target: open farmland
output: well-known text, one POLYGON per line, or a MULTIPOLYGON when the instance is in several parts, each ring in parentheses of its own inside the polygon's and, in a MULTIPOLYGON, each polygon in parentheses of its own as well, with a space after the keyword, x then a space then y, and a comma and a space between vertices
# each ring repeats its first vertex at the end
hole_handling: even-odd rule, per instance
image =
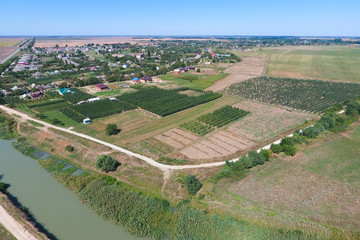
POLYGON ((278 47, 264 48, 260 51, 246 52, 236 52, 240 57, 251 56, 258 56, 269 57, 269 62, 266 74, 266 76, 271 76, 295 78, 308 79, 315 79, 337 81, 360 82, 360 48, 349 46, 285 46, 283 47, 278 47))
POLYGON ((103 139, 110 142, 131 148, 136 148, 136 145, 140 142, 153 137, 177 127, 181 124, 188 121, 193 120, 200 116, 230 104, 232 105, 241 101, 237 98, 225 96, 214 100, 176 113, 163 118, 159 118, 146 111, 140 110, 134 110, 110 116, 104 118, 96 119, 91 123, 85 126, 78 126, 76 129, 81 132, 103 139), (109 123, 115 123, 121 129, 121 133, 115 136, 106 136, 104 132, 105 126, 109 123))
POLYGON ((127 42, 133 44, 143 44, 148 43, 150 39, 135 39, 132 37, 109 37, 111 36, 103 37, 85 37, 78 36, 80 37, 37 37, 34 46, 37 47, 54 47, 56 44, 60 46, 64 46, 66 45, 72 47, 77 46, 81 46, 89 44, 101 44, 99 45, 108 44, 125 43, 127 42))
POLYGON ((360 95, 360 84, 350 83, 332 82, 313 80, 292 79, 286 78, 263 77, 253 79, 233 85, 228 90, 228 94, 261 102, 284 106, 300 110, 317 113, 323 112, 335 104, 341 104, 360 95))
POLYGON ((21 43, 22 40, 24 40, 24 38, 8 38, 0 37, 0 50, 3 47, 12 47, 16 46, 21 43))
MULTIPOLYGON (((257 77, 261 75, 264 68, 266 57, 256 57, 250 56, 252 57, 242 57, 242 61, 240 63, 236 63, 224 69, 224 73, 228 75, 207 88, 205 90, 214 91, 220 91, 230 86, 230 85, 244 81, 254 77, 257 77)), ((214 65, 217 66, 218 64, 214 65)))
POLYGON ((267 141, 274 138, 279 135, 290 130, 298 127, 303 124, 307 120, 309 121, 317 117, 313 114, 302 112, 293 111, 291 112, 271 105, 260 103, 248 101, 242 101, 233 106, 249 111, 250 111, 250 114, 240 121, 234 123, 230 125, 227 129, 228 131, 238 135, 242 136, 255 142, 267 141))
POLYGON ((250 171, 247 176, 237 181, 221 181, 213 188, 214 196, 207 200, 210 205, 224 208, 235 215, 240 215, 258 222, 270 222, 275 226, 287 225, 319 231, 325 231, 332 226, 357 231, 360 227, 360 203, 358 197, 360 193, 359 157, 360 149, 356 147, 360 145, 360 127, 357 123, 355 129, 341 135, 330 134, 305 147, 304 151, 300 152, 294 157, 281 157, 250 171))

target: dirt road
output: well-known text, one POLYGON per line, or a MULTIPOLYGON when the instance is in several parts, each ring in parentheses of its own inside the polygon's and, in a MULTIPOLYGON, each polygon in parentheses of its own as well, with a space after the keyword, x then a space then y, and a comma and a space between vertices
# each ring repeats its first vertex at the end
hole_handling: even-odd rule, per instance
POLYGON ((16 239, 21 240, 37 240, 39 239, 35 237, 10 215, 0 204, 0 224, 2 224, 16 239))
MULTIPOLYGON (((225 161, 218 162, 208 163, 193 165, 186 165, 176 166, 166 165, 158 162, 150 158, 133 152, 123 148, 115 145, 84 134, 80 133, 64 128, 56 126, 51 124, 31 117, 25 113, 19 111, 5 106, 0 104, 0 109, 9 114, 15 115, 15 118, 21 117, 22 121, 32 120, 45 126, 46 127, 55 129, 64 132, 98 143, 113 149, 142 160, 164 172, 171 170, 191 169, 202 168, 221 166, 225 164, 225 161)), ((238 158, 230 160, 230 162, 237 161, 238 158)), ((267 148, 268 146, 264 147, 267 148)))

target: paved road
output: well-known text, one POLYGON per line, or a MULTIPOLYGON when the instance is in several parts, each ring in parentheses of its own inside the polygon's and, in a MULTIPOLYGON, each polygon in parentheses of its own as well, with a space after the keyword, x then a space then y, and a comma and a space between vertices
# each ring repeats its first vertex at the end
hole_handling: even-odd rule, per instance
MULTIPOLYGON (((209 163, 200 164, 196 165, 186 165, 176 166, 166 165, 158 162, 150 158, 133 152, 123 148, 115 145, 84 134, 80 133, 64 128, 56 126, 51 124, 31 117, 27 114, 11 108, 7 107, 3 105, 0 105, 0 109, 10 114, 20 116, 24 120, 31 120, 42 124, 47 127, 48 127, 64 132, 83 138, 87 139, 94 142, 107 146, 113 149, 142 160, 155 167, 163 171, 187 169, 203 168, 220 166, 225 164, 225 161, 209 163)), ((269 149, 271 144, 259 149, 258 152, 262 149, 269 149)), ((230 162, 237 161, 238 158, 230 160, 230 162)), ((281 139, 274 142, 275 143, 280 143, 281 139)))
POLYGON ((27 230, 18 222, 1 206, 0 207, 0 222, 16 239, 21 240, 39 240, 27 230))

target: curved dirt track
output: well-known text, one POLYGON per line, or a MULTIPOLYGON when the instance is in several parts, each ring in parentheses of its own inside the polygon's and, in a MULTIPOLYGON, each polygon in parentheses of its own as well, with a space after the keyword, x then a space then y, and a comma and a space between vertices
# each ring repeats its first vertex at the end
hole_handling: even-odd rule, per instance
MULTIPOLYGON (((220 166, 226 163, 224 161, 220 162, 208 163, 205 164, 191 165, 173 166, 160 163, 150 158, 133 152, 123 148, 115 145, 84 134, 73 131, 65 128, 59 127, 43 121, 33 118, 28 115, 24 113, 2 105, 0 105, 0 109, 9 114, 20 116, 24 120, 31 120, 35 122, 39 123, 45 126, 64 132, 83 138, 87 139, 94 142, 104 145, 113 149, 142 160, 146 162, 152 166, 156 167, 163 171, 172 170, 190 169, 197 168, 211 167, 220 166)), ((238 160, 235 159, 231 161, 238 160)))

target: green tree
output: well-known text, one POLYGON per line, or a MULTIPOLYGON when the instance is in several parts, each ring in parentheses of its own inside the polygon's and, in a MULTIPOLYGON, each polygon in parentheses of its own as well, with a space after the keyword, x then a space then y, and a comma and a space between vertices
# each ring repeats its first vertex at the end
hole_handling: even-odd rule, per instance
POLYGON ((282 147, 278 144, 271 144, 271 147, 270 148, 273 153, 277 153, 276 154, 281 152, 282 151, 282 147))
POLYGON ((97 160, 96 165, 96 167, 100 169, 104 172, 115 171, 117 167, 119 164, 116 160, 109 156, 105 155, 100 155, 97 160))
POLYGON ((74 147, 70 145, 67 145, 65 148, 65 150, 69 152, 73 152, 74 151, 74 147))
POLYGON ((116 124, 107 124, 105 131, 107 135, 115 135, 121 131, 118 129, 116 124))
POLYGON ((6 190, 11 186, 9 184, 2 182, 0 182, 0 192, 5 193, 6 193, 6 190))
POLYGON ((199 191, 202 186, 202 183, 197 179, 195 175, 189 175, 185 177, 185 184, 188 191, 190 195, 194 195, 199 191))

